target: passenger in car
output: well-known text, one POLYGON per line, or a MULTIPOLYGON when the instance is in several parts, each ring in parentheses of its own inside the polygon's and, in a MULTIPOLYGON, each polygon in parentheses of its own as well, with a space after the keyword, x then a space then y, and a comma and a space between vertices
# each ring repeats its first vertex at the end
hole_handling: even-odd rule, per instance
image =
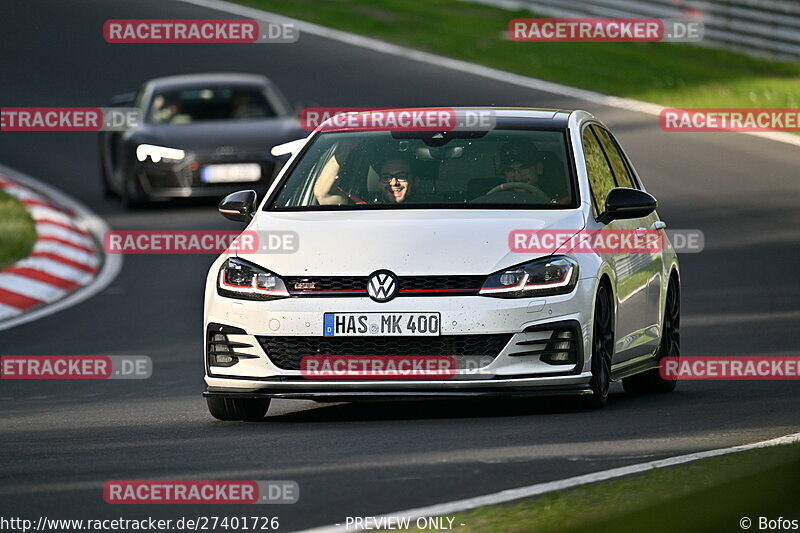
POLYGON ((415 195, 415 190, 419 182, 418 176, 414 173, 412 162, 407 158, 390 156, 382 161, 378 169, 380 193, 379 197, 373 198, 373 202, 368 202, 345 190, 339 186, 340 170, 354 146, 346 143, 325 164, 318 177, 314 186, 314 195, 320 205, 364 204, 381 202, 386 203, 402 203, 415 195))

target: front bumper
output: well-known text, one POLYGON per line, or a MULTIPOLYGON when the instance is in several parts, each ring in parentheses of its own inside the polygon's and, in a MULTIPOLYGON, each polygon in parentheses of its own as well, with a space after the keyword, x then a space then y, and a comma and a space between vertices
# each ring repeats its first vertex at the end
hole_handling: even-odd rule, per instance
MULTIPOLYGON (((237 397, 260 396, 338 401, 362 399, 452 397, 515 395, 589 394, 591 321, 596 278, 581 279, 573 292, 567 295, 522 299, 502 299, 479 296, 445 297, 398 297, 388 303, 378 303, 363 297, 328 298, 296 297, 264 302, 239 300, 219 296, 213 287, 207 287, 205 325, 220 324, 236 328, 240 333, 227 335, 232 342, 248 345, 235 350, 250 356, 229 367, 211 366, 206 352, 205 363, 206 395, 237 397), (510 340, 497 354, 486 354, 491 360, 481 368, 459 369, 451 378, 413 379, 314 379, 304 377, 299 370, 281 368, 273 362, 261 342, 271 336, 307 338, 323 336, 323 316, 324 312, 440 312, 442 336, 506 334, 510 340), (538 355, 520 355, 534 340, 547 339, 553 325, 571 325, 575 330, 577 357, 568 364, 547 363, 538 355)), ((391 337, 382 337, 384 343, 391 343, 391 337)))
POLYGON ((591 376, 587 373, 568 377, 557 376, 511 379, 476 380, 418 381, 389 382, 385 381, 363 381, 356 383, 318 381, 306 380, 301 383, 276 382, 266 387, 264 381, 254 382, 255 387, 250 389, 219 387, 208 387, 204 393, 205 397, 254 398, 299 399, 330 402, 434 399, 482 398, 518 396, 592 395, 592 390, 587 386, 591 376))
POLYGON ((260 154, 246 155, 238 158, 209 156, 189 156, 186 160, 176 163, 145 163, 138 166, 135 172, 135 177, 148 198, 155 200, 196 197, 220 197, 235 191, 247 188, 254 188, 264 192, 280 168, 279 163, 260 154), (203 182, 201 178, 201 170, 204 166, 220 164, 248 164, 257 163, 261 169, 261 178, 257 181, 214 183, 203 182))

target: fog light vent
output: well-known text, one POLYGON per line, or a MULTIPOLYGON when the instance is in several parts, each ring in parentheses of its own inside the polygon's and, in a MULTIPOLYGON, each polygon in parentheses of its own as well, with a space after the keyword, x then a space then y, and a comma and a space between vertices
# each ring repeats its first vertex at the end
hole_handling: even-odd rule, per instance
POLYGON ((515 345, 527 348, 526 350, 512 353, 508 356, 518 357, 523 356, 538 356, 543 363, 554 365, 577 365, 579 358, 579 353, 581 339, 578 334, 578 322, 567 321, 533 326, 525 329, 524 333, 541 332, 550 334, 540 339, 517 341, 515 345))
POLYGON ((243 329, 213 323, 208 325, 207 332, 207 354, 209 366, 214 366, 229 367, 235 365, 241 359, 249 359, 258 358, 258 356, 234 351, 237 348, 251 348, 251 344, 233 341, 228 338, 228 334, 247 334, 243 329))

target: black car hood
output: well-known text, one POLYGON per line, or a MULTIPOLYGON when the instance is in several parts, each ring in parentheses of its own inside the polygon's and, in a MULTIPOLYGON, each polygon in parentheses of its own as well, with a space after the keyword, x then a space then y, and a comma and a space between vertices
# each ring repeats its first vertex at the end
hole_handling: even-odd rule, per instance
POLYGON ((137 142, 152 144, 182 149, 191 152, 212 152, 221 147, 233 147, 238 150, 269 150, 275 145, 307 136, 309 132, 303 130, 296 119, 288 118, 276 118, 274 119, 204 122, 176 125, 144 125, 137 130, 134 135, 137 142))

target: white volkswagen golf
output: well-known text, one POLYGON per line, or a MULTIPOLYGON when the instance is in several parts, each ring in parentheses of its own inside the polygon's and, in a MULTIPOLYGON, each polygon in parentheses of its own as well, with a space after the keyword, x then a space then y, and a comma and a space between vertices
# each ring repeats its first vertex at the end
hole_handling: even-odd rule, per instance
POLYGON ((260 246, 225 253, 212 264, 205 287, 205 394, 211 414, 221 420, 263 419, 271 398, 347 401, 381 398, 470 397, 497 395, 581 395, 590 406, 604 406, 611 381, 621 380, 627 392, 669 392, 676 384, 659 373, 659 359, 679 355, 680 288, 678 260, 655 210, 658 201, 646 192, 626 152, 603 124, 585 111, 485 108, 493 116, 492 128, 415 131, 320 128, 295 148, 293 156, 259 203, 255 191, 241 191, 224 198, 219 207, 225 217, 247 223, 260 246))

